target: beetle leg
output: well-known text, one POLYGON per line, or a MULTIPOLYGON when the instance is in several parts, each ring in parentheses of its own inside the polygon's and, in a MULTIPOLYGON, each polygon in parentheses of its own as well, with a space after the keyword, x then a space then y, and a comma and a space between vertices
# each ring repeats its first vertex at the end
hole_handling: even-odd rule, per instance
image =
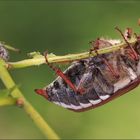
POLYGON ((91 47, 89 51, 89 57, 93 51, 97 54, 95 55, 98 55, 98 51, 97 51, 99 48, 99 42, 100 38, 98 38, 94 41, 92 41, 88 43, 92 46, 91 47))
POLYGON ((111 64, 104 58, 103 59, 104 63, 105 63, 112 74, 117 80, 119 77, 120 77, 118 73, 116 72, 115 71, 111 64))
POLYGON ((56 72, 57 75, 59 76, 68 84, 71 89, 73 89, 75 93, 82 93, 82 89, 77 89, 77 88, 70 80, 63 72, 61 69, 56 67, 48 62, 47 55, 49 53, 45 52, 44 57, 45 55, 46 62, 51 69, 56 72))
POLYGON ((127 40, 120 29, 117 27, 114 28, 118 31, 119 31, 124 40, 128 46, 131 50, 135 58, 135 60, 138 60, 139 58, 137 53, 131 45, 127 40))
MULTIPOLYGON (((93 41, 89 43, 93 46, 92 47, 89 52, 90 55, 93 50, 97 55, 99 55, 98 52, 98 51, 100 44, 99 40, 101 39, 97 38, 96 41, 93 41), (94 44, 93 45, 93 43, 94 43, 94 44)), ((107 60, 104 56, 103 59, 103 61, 107 66, 110 71, 114 77, 118 79, 119 78, 119 74, 116 72, 114 70, 112 66, 107 60)))
POLYGON ((127 39, 131 39, 132 35, 132 33, 133 33, 131 28, 126 28, 125 32, 124 33, 124 37, 127 39))

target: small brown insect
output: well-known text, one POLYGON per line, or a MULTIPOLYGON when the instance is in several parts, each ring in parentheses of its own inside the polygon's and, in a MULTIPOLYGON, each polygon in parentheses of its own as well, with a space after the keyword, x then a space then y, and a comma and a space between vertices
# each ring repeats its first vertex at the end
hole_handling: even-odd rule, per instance
MULTIPOLYGON (((57 73, 59 77, 49 85, 42 89, 36 89, 35 91, 39 94, 43 96, 49 101, 68 109, 78 112, 88 110, 102 105, 112 100, 117 97, 122 95, 126 93, 134 88, 139 85, 140 81, 140 37, 137 36, 137 41, 132 47, 127 40, 131 38, 132 32, 129 30, 128 31, 125 37, 120 29, 116 27, 116 28, 121 34, 127 45, 127 47, 121 49, 114 52, 109 53, 100 55, 97 52, 97 56, 93 57, 89 57, 89 58, 74 62, 67 70, 63 73, 60 69, 55 67, 48 63, 46 57, 46 61, 51 68, 57 73)), ((112 45, 121 43, 121 40, 113 40, 99 39, 99 38, 91 43, 92 47, 89 52, 93 51, 98 52, 98 49, 112 46, 112 45)))

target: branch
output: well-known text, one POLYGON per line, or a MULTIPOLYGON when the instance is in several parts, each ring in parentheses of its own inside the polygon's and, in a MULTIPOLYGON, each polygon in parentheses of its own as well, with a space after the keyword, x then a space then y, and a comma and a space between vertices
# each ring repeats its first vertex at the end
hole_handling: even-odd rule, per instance
MULTIPOLYGON (((52 139, 59 139, 59 137, 57 135, 47 123, 33 107, 26 99, 23 95, 21 91, 20 91, 17 86, 11 93, 11 96, 14 98, 20 99, 23 102, 23 106, 22 106, 26 113, 27 113, 37 126, 44 134, 47 138, 52 139)), ((9 89, 10 89, 16 85, 10 75, 5 66, 7 64, 2 60, 0 60, 0 77, 2 81, 8 90, 9 89)))
MULTIPOLYGON (((51 55, 53 54, 48 55, 48 62, 51 63, 63 63, 70 62, 83 59, 88 58, 89 56, 89 52, 85 52, 83 53, 73 54, 63 55, 65 56, 61 56, 51 55)), ((36 56, 31 59, 26 59, 21 61, 15 62, 11 62, 7 63, 12 67, 9 68, 21 68, 33 66, 40 65, 46 63, 45 59, 43 55, 37 54, 36 55, 34 54, 36 56)), ((116 45, 110 46, 112 47, 103 48, 98 50, 98 54, 103 54, 115 51, 127 46, 128 45, 124 42, 121 43, 116 45)), ((136 41, 135 37, 134 39, 133 37, 129 42, 130 44, 134 44, 136 41)), ((95 56, 98 55, 94 52, 92 52, 92 54, 90 56, 95 56)), ((7 66, 8 68, 8 65, 7 66)))
POLYGON ((0 98, 0 107, 3 106, 11 105, 15 105, 16 103, 16 99, 15 99, 11 97, 7 97, 3 98, 0 98))
POLYGON ((3 42, 0 42, 2 44, 3 44, 6 49, 16 52, 20 52, 20 50, 16 48, 11 47, 13 46, 8 45, 3 42))

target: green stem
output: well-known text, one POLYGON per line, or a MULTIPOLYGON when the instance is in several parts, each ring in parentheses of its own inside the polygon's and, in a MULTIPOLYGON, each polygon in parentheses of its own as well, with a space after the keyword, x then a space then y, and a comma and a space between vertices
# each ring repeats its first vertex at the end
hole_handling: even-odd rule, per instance
POLYGON ((16 99, 15 99, 11 97, 8 97, 4 98, 0 98, 0 106, 14 105, 16 104, 16 99))
POLYGON ((4 47, 9 50, 16 52, 20 52, 20 50, 16 48, 11 47, 10 45, 4 44, 4 47))
MULTIPOLYGON (((48 55, 48 62, 51 63, 59 63, 70 62, 83 59, 88 58, 89 56, 89 52, 83 52, 85 53, 71 54, 70 54, 62 56, 57 56, 53 55, 55 56, 48 55)), ((35 57, 31 59, 26 59, 21 61, 15 62, 9 62, 9 63, 12 69, 13 68, 22 68, 32 66, 40 65, 46 63, 44 56, 40 55, 39 57, 35 57)), ((121 48, 125 47, 128 45, 124 42, 116 45, 114 45, 110 47, 103 48, 98 50, 98 54, 103 54, 115 51, 120 49, 121 48)), ((134 44, 136 41, 135 37, 134 39, 133 37, 129 42, 130 44, 134 44)), ((96 56, 97 54, 93 51, 91 55, 90 56, 96 56)), ((7 66, 8 68, 8 65, 7 66)))
MULTIPOLYGON (((25 111, 31 118, 37 126, 44 134, 47 138, 52 139, 59 139, 59 137, 57 135, 47 123, 41 116, 33 107, 26 99, 18 88, 15 88, 11 93, 11 95, 12 97, 22 99, 23 103, 23 108, 25 111)), ((10 75, 5 66, 6 65, 4 61, 2 60, 0 60, 0 77, 2 81, 6 87, 8 89, 9 89, 15 86, 16 85, 10 75)))

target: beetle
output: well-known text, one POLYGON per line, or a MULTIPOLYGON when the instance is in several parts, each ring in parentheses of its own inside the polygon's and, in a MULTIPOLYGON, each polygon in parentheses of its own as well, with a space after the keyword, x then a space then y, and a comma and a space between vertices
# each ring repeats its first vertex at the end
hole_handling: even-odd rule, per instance
POLYGON ((58 76, 52 83, 42 89, 35 89, 35 92, 45 97, 49 101, 68 109, 77 112, 85 111, 91 109, 95 108, 104 104, 124 94, 138 86, 140 82, 140 37, 136 35, 137 41, 132 47, 127 40, 131 38, 132 31, 128 27, 125 36, 117 26, 116 28, 121 34, 123 38, 127 45, 125 48, 121 48, 116 51, 104 54, 98 54, 98 53, 98 49, 112 46, 112 45, 121 43, 121 40, 109 40, 101 38, 96 39, 95 41, 91 41, 92 48, 90 49, 89 56, 92 51, 95 51, 97 54, 95 57, 91 57, 74 62, 62 73, 61 69, 54 66, 47 61, 47 54, 45 55, 46 61, 50 68, 54 70, 58 76))

